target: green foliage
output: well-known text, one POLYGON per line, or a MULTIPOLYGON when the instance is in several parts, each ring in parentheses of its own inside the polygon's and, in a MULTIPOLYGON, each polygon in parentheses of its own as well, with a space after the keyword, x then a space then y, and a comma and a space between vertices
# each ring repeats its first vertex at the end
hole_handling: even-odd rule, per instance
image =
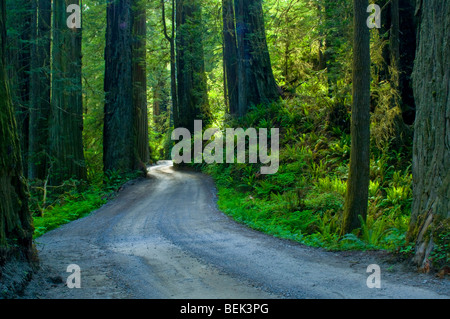
POLYGON ((34 238, 38 238, 47 232, 59 227, 60 226, 86 216, 103 205, 114 196, 120 187, 125 183, 140 176, 141 172, 135 172, 127 174, 120 174, 116 172, 109 172, 105 177, 104 185, 98 186, 92 186, 80 188, 80 182, 75 180, 66 181, 61 185, 57 187, 53 192, 51 187, 47 190, 45 186, 38 186, 37 182, 30 187, 32 196, 33 203, 31 207, 35 227, 34 238))
POLYGON ((436 269, 440 269, 442 267, 450 264, 450 227, 448 219, 447 221, 443 221, 439 222, 438 226, 434 233, 435 233, 434 240, 434 247, 429 259, 431 260, 433 265, 436 269))
POLYGON ((41 216, 34 216, 34 222, 35 230, 34 237, 37 238, 49 231, 69 222, 83 217, 100 207, 106 202, 106 199, 103 192, 97 189, 91 189, 89 191, 77 194, 73 194, 60 199, 60 203, 54 206, 49 206, 41 216))
POLYGON ((82 55, 83 55, 82 68, 83 104, 84 118, 83 136, 84 152, 88 179, 92 184, 97 185, 102 182, 103 160, 103 130, 104 94, 104 78, 105 66, 104 55, 106 23, 106 4, 96 0, 88 0, 83 2, 84 7, 83 18, 82 55))
POLYGON ((347 184, 348 164, 350 145, 350 136, 330 122, 322 123, 328 109, 325 107, 311 112, 295 99, 275 103, 277 107, 270 105, 253 107, 250 113, 240 121, 231 124, 236 127, 245 127, 253 125, 282 127, 280 157, 280 167, 278 173, 273 175, 258 175, 259 166, 255 164, 241 164, 237 165, 221 164, 206 165, 203 170, 214 177, 219 190, 219 207, 235 219, 251 227, 275 236, 291 239, 309 245, 333 250, 366 249, 386 249, 406 254, 405 235, 408 228, 412 194, 411 189, 411 167, 404 152, 393 152, 389 148, 372 153, 371 170, 371 179, 369 189, 369 217, 355 233, 340 236, 340 227, 347 184), (304 120, 293 120, 301 116, 304 120), (313 126, 304 123, 314 123, 313 126), (238 188, 239 192, 232 190, 238 188))
POLYGON ((333 215, 341 213, 343 209, 343 196, 337 194, 333 192, 325 192, 321 193, 315 192, 311 192, 308 194, 308 198, 305 202, 306 208, 313 209, 322 216, 327 215, 333 215))
MULTIPOLYGON (((267 105, 252 106, 249 113, 241 119, 234 119, 225 114, 223 83, 221 2, 206 0, 202 2, 204 26, 203 38, 209 101, 213 115, 213 127, 280 128, 280 167, 277 175, 260 175, 258 164, 229 164, 200 165, 203 170, 214 177, 219 191, 219 205, 222 210, 240 222, 269 234, 328 249, 389 249, 407 255, 413 251, 413 246, 405 244, 405 234, 408 227, 412 196, 411 151, 411 133, 406 129, 398 134, 397 120, 399 114, 398 93, 387 80, 380 80, 380 71, 384 66, 383 49, 387 44, 383 36, 372 31, 372 130, 368 218, 355 233, 340 236, 340 223, 346 191, 350 153, 351 63, 352 3, 345 0, 289 1, 265 0, 264 5, 267 38, 274 74, 286 98, 267 105)), ((37 236, 66 222, 84 216, 104 203, 124 182, 135 177, 111 172, 105 177, 103 173, 103 154, 104 60, 106 3, 98 0, 86 0, 83 4, 83 71, 84 143, 89 186, 73 181, 67 181, 57 189, 47 187, 45 182, 34 181, 30 188, 32 195, 31 206, 34 213, 37 236)), ((160 1, 149 1, 147 8, 147 53, 149 117, 149 137, 152 162, 168 158, 173 144, 170 138, 171 130, 170 64, 169 45, 163 34, 160 1), (160 105, 161 115, 153 115, 155 103, 160 105)), ((449 236, 444 233, 439 236, 433 257, 436 262, 443 263, 449 236)), ((170 3, 166 3, 166 19, 169 35, 172 28, 170 3)))
POLYGON ((337 177, 334 177, 326 176, 323 178, 319 178, 317 182, 317 188, 325 192, 329 192, 330 193, 335 192, 343 197, 345 196, 346 188, 346 182, 341 179, 337 177))

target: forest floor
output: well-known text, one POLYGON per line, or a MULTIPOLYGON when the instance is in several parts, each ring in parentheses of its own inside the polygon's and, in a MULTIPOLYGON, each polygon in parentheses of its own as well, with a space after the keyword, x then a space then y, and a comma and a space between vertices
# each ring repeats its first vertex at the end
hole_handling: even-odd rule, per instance
POLYGON ((125 185, 116 198, 87 217, 65 225, 38 238, 37 243, 40 260, 40 270, 35 274, 20 298, 31 299, 116 299, 120 298, 159 299, 273 299, 290 298, 355 298, 359 299, 392 298, 450 298, 450 280, 415 272, 409 265, 396 259, 392 254, 382 251, 331 252, 302 245, 295 242, 272 237, 248 228, 234 221, 217 209, 217 194, 212 179, 206 175, 188 170, 175 169, 169 161, 150 168, 147 179, 136 180, 125 185), (367 266, 377 264, 381 269, 381 288, 370 289, 367 285, 367 266), (71 273, 67 272, 67 266, 77 264, 81 270, 81 288, 70 289, 65 282, 71 273))

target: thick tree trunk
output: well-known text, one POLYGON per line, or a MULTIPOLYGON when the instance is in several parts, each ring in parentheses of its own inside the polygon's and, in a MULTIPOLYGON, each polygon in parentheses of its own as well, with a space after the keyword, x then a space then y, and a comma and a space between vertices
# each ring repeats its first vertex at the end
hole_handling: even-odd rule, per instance
POLYGON ((53 4, 53 56, 51 112, 50 130, 51 184, 56 185, 67 179, 74 178, 80 180, 85 180, 87 175, 84 157, 82 136, 83 126, 81 67, 81 28, 68 29, 66 8, 71 4, 79 4, 79 0, 55 0, 53 4))
POLYGON ((105 71, 104 86, 105 92, 104 131, 104 171, 125 173, 140 169, 146 173, 146 164, 149 160, 147 97, 146 62, 146 18, 144 2, 140 0, 120 0, 109 2, 107 8, 107 23, 105 57, 105 71))
POLYGON ((34 0, 33 20, 31 62, 30 97, 29 148, 28 178, 44 180, 47 176, 48 172, 49 148, 49 120, 51 107, 50 102, 50 60, 51 4, 51 0, 34 0))
MULTIPOLYGON (((9 10, 13 13, 9 17, 7 22, 8 36, 8 43, 7 47, 9 52, 8 63, 9 69, 8 73, 11 87, 11 96, 15 110, 21 149, 22 149, 22 159, 25 166, 28 162, 29 124, 30 79, 31 42, 32 0, 17 0, 15 1, 9 1, 7 5, 9 10)), ((27 171, 24 171, 24 175, 27 176, 27 171)))
POLYGON ((147 28, 145 2, 142 0, 134 0, 133 7, 133 71, 133 105, 135 109, 135 126, 136 154, 138 166, 134 167, 137 169, 148 163, 150 159, 149 150, 148 126, 147 93, 146 54, 146 26, 147 28))
POLYGON ((12 253, 17 253, 26 259, 31 260, 34 252, 32 242, 33 228, 31 215, 28 208, 28 197, 27 188, 23 174, 19 140, 17 132, 17 125, 15 120, 13 107, 6 74, 6 9, 5 0, 0 0, 0 199, 0 266, 3 266, 12 253))
POLYGON ((120 0, 109 2, 107 8, 107 23, 105 57, 105 74, 104 85, 106 96, 104 118, 104 168, 105 172, 111 171, 128 172, 132 171, 135 166, 134 139, 133 75, 132 69, 132 31, 133 23, 131 7, 131 0, 120 0))
POLYGON ((205 125, 210 121, 211 117, 208 99, 207 80, 205 70, 203 40, 203 34, 202 13, 201 6, 198 0, 177 0, 176 16, 177 34, 176 38, 177 60, 177 70, 178 112, 175 127, 182 127, 194 132, 194 120, 203 120, 205 125))
POLYGON ((450 205, 450 70, 450 44, 448 37, 450 30, 450 1, 430 0, 426 2, 417 1, 417 10, 419 19, 418 44, 413 76, 414 94, 417 107, 413 156, 413 199, 410 228, 407 236, 409 241, 416 244, 416 249, 413 261, 418 267, 426 267, 436 239, 439 233, 449 231, 450 205))
POLYGON ((223 20, 223 39, 224 43, 223 47, 224 71, 225 76, 224 81, 225 96, 230 114, 235 115, 238 113, 238 100, 239 96, 238 89, 238 72, 237 49, 235 26, 235 18, 233 0, 222 0, 223 20))
POLYGON ((370 154, 370 47, 370 37, 369 30, 366 24, 367 16, 366 12, 368 5, 368 0, 354 0, 354 25, 353 70, 353 98, 351 128, 351 146, 350 167, 344 211, 342 227, 342 234, 348 233, 361 226, 359 215, 365 221, 367 213, 368 203, 369 172, 370 154))
POLYGON ((274 78, 269 54, 266 39, 263 13, 261 0, 235 0, 236 22, 236 28, 238 48, 238 69, 239 115, 242 116, 246 114, 250 106, 274 101, 280 96, 277 85, 274 78))

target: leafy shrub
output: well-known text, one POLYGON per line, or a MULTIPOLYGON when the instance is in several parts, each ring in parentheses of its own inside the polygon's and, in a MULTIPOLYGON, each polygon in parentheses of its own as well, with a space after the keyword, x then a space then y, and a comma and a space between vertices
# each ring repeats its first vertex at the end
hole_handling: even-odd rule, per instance
POLYGON ((128 174, 119 174, 116 172, 109 172, 104 177, 106 182, 102 185, 79 188, 80 182, 70 180, 63 183, 60 187, 66 191, 59 192, 51 197, 51 202, 47 202, 44 206, 42 200, 33 195, 32 199, 36 202, 34 208, 33 215, 35 231, 34 238, 40 237, 47 232, 67 223, 86 216, 106 203, 123 184, 142 175, 142 172, 132 172, 128 174), (41 209, 37 211, 36 207, 41 209))
POLYGON ((435 232, 434 247, 432 252, 430 255, 430 259, 433 265, 436 269, 440 269, 442 267, 446 265, 450 265, 450 226, 448 221, 439 223, 436 231, 435 232))
POLYGON ((307 209, 311 209, 318 213, 322 214, 327 213, 336 214, 342 211, 344 203, 344 200, 342 196, 336 193, 310 193, 307 199, 305 199, 305 205, 307 209))
POLYGON ((305 244, 333 250, 362 249, 387 249, 404 253, 410 250, 405 245, 405 235, 408 227, 412 193, 411 188, 412 182, 411 167, 408 161, 408 149, 393 152, 386 143, 383 148, 373 147, 370 165, 369 208, 367 220, 362 222, 362 227, 351 234, 340 237, 340 226, 347 184, 351 137, 342 127, 337 127, 323 121, 326 116, 326 103, 320 108, 315 109, 307 103, 295 99, 272 104, 265 108, 256 107, 244 118, 235 122, 236 127, 247 127, 252 123, 261 126, 280 125, 283 129, 280 152, 280 168, 276 175, 259 175, 256 165, 243 164, 237 165, 212 165, 204 170, 215 178, 219 191, 219 207, 227 214, 251 227, 275 236, 296 240, 305 244), (237 187, 241 188, 241 192, 231 191, 237 187))
POLYGON ((316 185, 317 185, 318 190, 325 192, 335 192, 341 195, 341 196, 345 196, 347 186, 345 181, 341 180, 340 178, 327 176, 323 178, 319 178, 316 185))
POLYGON ((65 202, 61 204, 46 210, 42 216, 35 217, 34 220, 35 231, 34 236, 35 238, 39 237, 45 233, 71 221, 84 217, 91 212, 105 204, 106 200, 102 195, 103 193, 99 190, 94 189, 90 191, 65 198, 65 202))
POLYGON ((380 189, 380 184, 378 180, 374 180, 373 182, 372 179, 369 183, 369 197, 371 198, 375 198, 377 196, 380 189))
POLYGON ((313 232, 316 227, 315 225, 318 221, 318 217, 313 211, 309 210, 305 210, 303 211, 296 211, 290 214, 289 214, 288 218, 281 220, 281 224, 286 226, 291 232, 299 232, 303 234, 308 234, 313 232))

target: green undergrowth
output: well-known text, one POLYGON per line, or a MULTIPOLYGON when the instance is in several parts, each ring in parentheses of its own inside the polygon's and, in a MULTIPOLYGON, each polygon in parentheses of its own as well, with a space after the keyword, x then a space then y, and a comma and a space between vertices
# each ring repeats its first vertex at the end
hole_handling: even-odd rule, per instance
POLYGON ((99 183, 91 185, 87 185, 81 181, 71 180, 66 181, 61 185, 54 187, 44 186, 42 181, 36 181, 30 184, 30 208, 33 214, 33 219, 35 231, 34 238, 37 238, 48 232, 72 221, 85 217, 95 210, 104 205, 108 200, 112 199, 123 184, 140 176, 139 171, 127 174, 121 174, 113 173, 108 175, 105 179, 104 183, 99 183))
POLYGON ((255 107, 243 120, 227 123, 227 127, 280 128, 280 170, 274 175, 260 175, 260 164, 222 164, 202 165, 201 169, 214 178, 218 189, 218 205, 221 210, 238 221, 258 230, 277 237, 294 240, 307 245, 332 250, 364 250, 383 249, 400 252, 410 249, 405 245, 405 237, 408 226, 412 199, 412 180, 410 158, 411 150, 407 145, 394 149, 388 142, 382 147, 373 140, 371 152, 368 217, 363 223, 361 228, 344 236, 339 235, 343 211, 350 152, 350 136, 348 130, 348 112, 339 111, 340 119, 336 114, 336 105, 322 98, 322 103, 311 108, 311 101, 298 99, 289 101, 281 101, 268 106, 255 107))

